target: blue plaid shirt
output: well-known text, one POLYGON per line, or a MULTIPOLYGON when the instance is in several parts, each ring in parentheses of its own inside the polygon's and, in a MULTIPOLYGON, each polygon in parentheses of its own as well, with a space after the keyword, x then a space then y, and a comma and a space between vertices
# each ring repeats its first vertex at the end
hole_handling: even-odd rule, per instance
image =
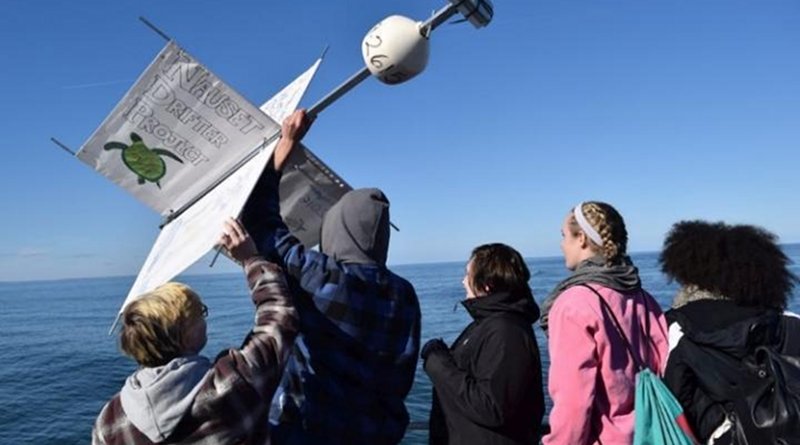
POLYGON ((280 388, 273 401, 272 420, 279 423, 272 440, 276 444, 398 444, 402 438, 409 420, 404 400, 412 386, 419 349, 421 316, 417 296, 412 285, 383 266, 339 263, 321 252, 307 249, 293 236, 280 218, 278 189, 279 177, 270 164, 265 170, 245 209, 243 217, 245 225, 264 255, 284 265, 290 284, 295 288, 295 304, 300 316, 300 335, 280 388))

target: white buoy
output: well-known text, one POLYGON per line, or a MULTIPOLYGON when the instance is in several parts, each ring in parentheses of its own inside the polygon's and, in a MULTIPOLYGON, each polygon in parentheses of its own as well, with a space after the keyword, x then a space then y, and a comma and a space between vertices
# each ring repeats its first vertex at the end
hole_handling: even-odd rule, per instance
POLYGON ((397 84, 407 81, 422 72, 426 67, 429 55, 429 40, 423 35, 421 23, 400 15, 392 15, 384 19, 373 27, 364 38, 362 44, 362 54, 366 67, 374 77, 387 84, 397 84))
POLYGON ((427 63, 429 49, 428 38, 433 30, 455 15, 460 13, 463 17, 462 21, 468 21, 477 28, 485 27, 491 22, 494 13, 491 0, 448 0, 448 5, 435 12, 426 22, 419 23, 403 16, 391 16, 374 26, 368 33, 362 43, 362 54, 366 65, 308 109, 308 116, 313 118, 349 91, 372 75, 387 84, 397 84, 412 78, 424 70, 427 63))

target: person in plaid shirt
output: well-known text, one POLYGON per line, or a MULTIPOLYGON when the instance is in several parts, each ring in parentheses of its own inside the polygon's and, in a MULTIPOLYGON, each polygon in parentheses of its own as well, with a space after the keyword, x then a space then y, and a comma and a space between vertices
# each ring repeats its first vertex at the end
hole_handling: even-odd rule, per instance
POLYGON ((126 381, 121 391, 104 406, 96 421, 92 434, 92 444, 150 444, 161 443, 204 444, 269 444, 268 416, 270 404, 297 332, 298 316, 292 304, 285 279, 280 267, 259 257, 254 243, 237 221, 229 220, 221 241, 233 258, 243 264, 256 309, 255 325, 241 348, 222 351, 213 363, 198 353, 206 344, 206 321, 207 309, 198 296, 187 286, 177 283, 168 283, 130 303, 123 311, 120 345, 124 353, 135 359, 139 367, 126 381))
POLYGON ((307 131, 309 122, 303 110, 299 110, 286 119, 271 164, 267 166, 243 212, 243 221, 264 256, 283 264, 293 289, 300 318, 300 333, 280 387, 274 399, 270 420, 274 425, 272 441, 279 445, 310 444, 398 444, 403 437, 409 418, 404 402, 413 382, 419 347, 421 314, 415 290, 409 282, 388 270, 386 266, 389 238, 389 201, 379 189, 359 189, 347 193, 326 213, 322 225, 320 251, 306 249, 289 231, 280 216, 278 187, 281 169, 290 153, 307 131))

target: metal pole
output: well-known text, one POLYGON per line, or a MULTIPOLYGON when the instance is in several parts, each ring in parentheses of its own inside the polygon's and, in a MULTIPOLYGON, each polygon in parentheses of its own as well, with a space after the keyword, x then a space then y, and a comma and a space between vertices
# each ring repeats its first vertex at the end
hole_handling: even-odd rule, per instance
POLYGON ((421 24, 421 30, 429 29, 431 30, 435 29, 458 12, 458 4, 451 3, 438 11, 429 19, 421 24))
POLYGON ((112 335, 121 317, 121 315, 122 314, 118 313, 107 335, 112 335))
POLYGON ((308 117, 313 120, 318 114, 346 93, 370 76, 370 71, 365 67, 352 76, 307 110, 308 117))
POLYGON ((76 157, 76 153, 64 144, 59 141, 56 138, 52 137, 49 139, 58 146, 67 152, 76 157))
MULTIPOLYGON (((251 159, 263 148, 267 146, 279 138, 282 130, 278 129, 278 131, 265 139, 264 143, 249 153, 221 176, 202 192, 197 196, 179 208, 168 215, 160 226, 162 228, 183 213, 208 193, 251 159)), ((309 109, 307 111, 307 115, 311 120, 315 119, 318 114, 342 96, 361 82, 370 76, 369 70, 365 67, 336 88, 309 109)))
MULTIPOLYGON (((312 120, 323 110, 370 76, 370 70, 365 67, 354 74, 348 79, 337 87, 326 96, 308 109, 307 114, 312 120)), ((456 4, 449 4, 438 11, 429 19, 420 25, 420 29, 427 38, 430 31, 436 28, 458 12, 456 4)))
MULTIPOLYGON (((334 102, 370 76, 368 68, 364 67, 307 110, 307 115, 312 121, 320 113, 334 102)), ((264 143, 251 152, 220 177, 200 194, 166 217, 160 228, 164 226, 179 216, 242 166, 256 155, 260 149, 268 145, 279 138, 281 133, 279 129, 276 133, 267 138, 264 143)), ((456 14, 458 9, 456 4, 449 4, 438 11, 429 19, 421 24, 420 31, 428 33, 456 14)), ((144 18, 140 17, 142 21, 164 37, 168 38, 144 18)))
POLYGON ((209 268, 211 268, 215 265, 216 261, 221 253, 223 249, 222 245, 221 247, 220 245, 217 249, 213 258, 209 265, 209 268))
POLYGON ((163 39, 167 41, 171 41, 172 39, 166 34, 158 28, 145 18, 142 16, 140 16, 139 19, 141 21, 153 31, 163 38, 163 39))

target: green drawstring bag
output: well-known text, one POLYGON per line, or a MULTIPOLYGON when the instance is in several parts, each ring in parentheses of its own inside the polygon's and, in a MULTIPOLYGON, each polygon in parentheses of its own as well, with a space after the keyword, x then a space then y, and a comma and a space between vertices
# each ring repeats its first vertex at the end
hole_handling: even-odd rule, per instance
MULTIPOLYGON (((582 284, 598 296, 605 312, 610 316, 624 344, 637 367, 634 408, 635 424, 633 445, 694 445, 698 443, 693 434, 681 406, 674 396, 657 375, 652 372, 633 349, 618 320, 605 300, 596 290, 587 285, 582 284)), ((649 316, 645 316, 645 336, 649 335, 650 331, 649 316)), ((643 295, 645 309, 647 313, 647 296, 643 295)))
POLYGON ((635 401, 635 416, 634 445, 692 445, 697 443, 692 434, 682 407, 659 377, 646 367, 638 372, 636 376, 635 401))

